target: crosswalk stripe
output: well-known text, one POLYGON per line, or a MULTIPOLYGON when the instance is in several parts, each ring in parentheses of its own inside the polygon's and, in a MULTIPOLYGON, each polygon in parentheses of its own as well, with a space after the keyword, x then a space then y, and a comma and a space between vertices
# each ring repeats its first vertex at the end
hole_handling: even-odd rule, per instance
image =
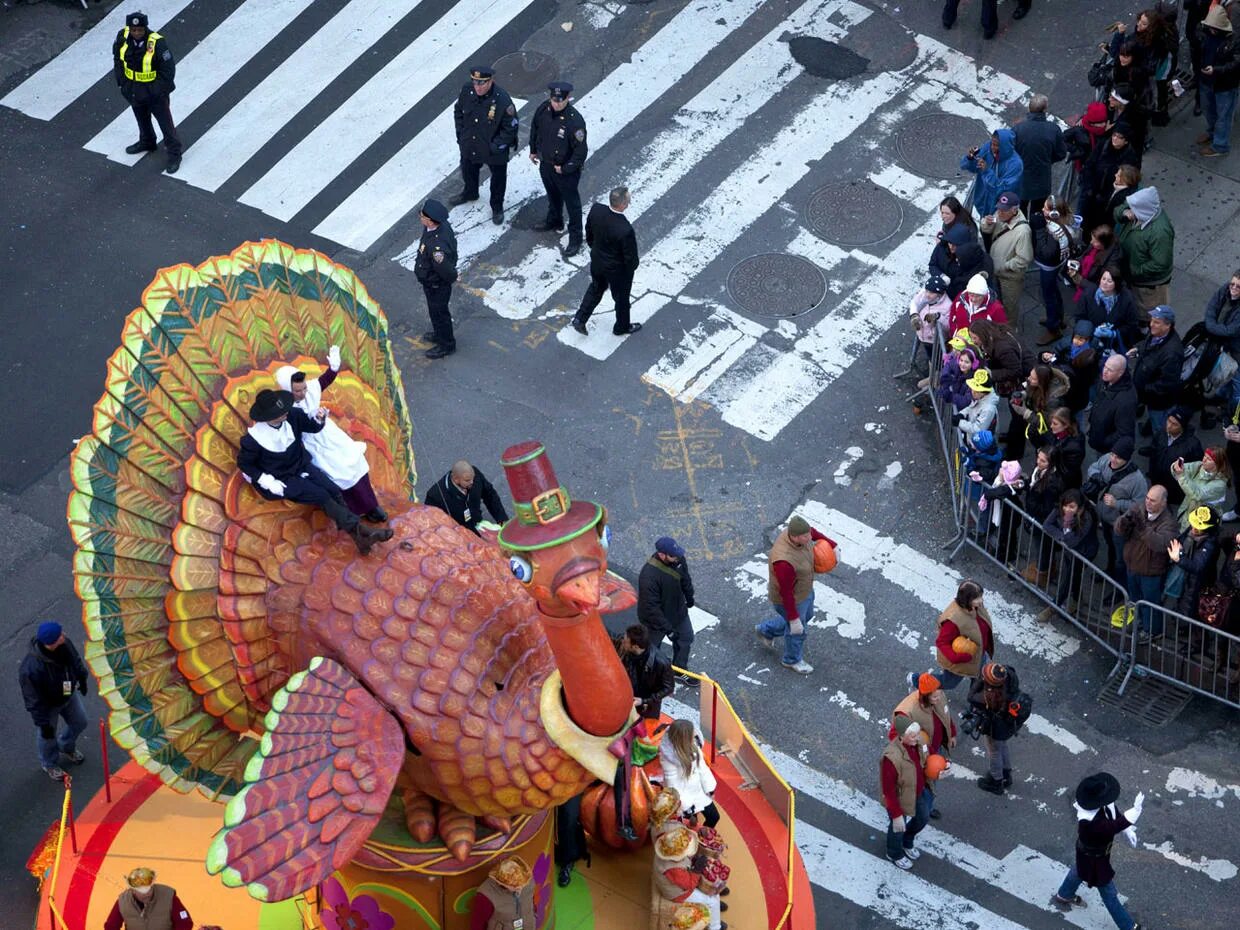
MULTIPOLYGON (((810 0, 758 41, 673 117, 672 125, 660 133, 634 160, 631 172, 615 181, 625 183, 633 193, 633 203, 625 214, 634 222, 745 124, 750 117, 779 94, 804 71, 787 50, 788 33, 831 40, 843 38, 849 28, 867 19, 870 11, 846 0, 810 0)), ((522 318, 543 305, 574 276, 575 269, 564 262, 557 246, 535 246, 487 289, 483 300, 501 317, 522 318)), ((588 163, 585 176, 592 184, 595 199, 603 200, 612 183, 591 175, 588 163)))
MULTIPOLYGON (((173 113, 177 122, 182 122, 254 57, 315 0, 246 0, 202 41, 177 62, 177 90, 173 98, 173 113)), ((127 109, 86 144, 85 148, 105 155, 112 161, 132 165, 140 160, 144 153, 130 155, 123 150, 134 135, 134 118, 127 109)))
POLYGON ((657 387, 686 403, 692 402, 725 371, 753 349, 766 328, 720 306, 713 306, 709 315, 685 334, 680 344, 662 357, 642 376, 644 381, 657 387))
MULTIPOLYGON (((591 90, 580 97, 577 106, 589 116, 589 145, 595 153, 695 68, 762 5, 765 0, 692 0, 634 52, 632 58, 611 72, 591 90)), ((459 261, 465 264, 496 243, 507 230, 491 224, 490 211, 485 202, 453 212, 452 225, 457 235, 459 261)), ((545 194, 537 171, 523 150, 509 165, 506 209, 511 213, 545 194)), ((396 260, 412 269, 418 247, 415 241, 396 260)))
POLYGON ((194 186, 214 192, 329 85, 409 13, 417 8, 423 0, 352 0, 189 147, 178 178, 194 186))
MULTIPOLYGON (((0 103, 40 120, 50 120, 112 70, 111 49, 117 34, 125 25, 125 15, 132 10, 128 4, 118 4, 100 22, 6 95, 0 103)), ((191 0, 149 0, 142 7, 148 15, 151 28, 157 31, 188 5, 191 0)))
POLYGON ((392 59, 243 194, 240 200, 280 219, 288 221, 442 80, 460 70, 462 57, 488 42, 534 0, 476 0, 453 7, 392 59))

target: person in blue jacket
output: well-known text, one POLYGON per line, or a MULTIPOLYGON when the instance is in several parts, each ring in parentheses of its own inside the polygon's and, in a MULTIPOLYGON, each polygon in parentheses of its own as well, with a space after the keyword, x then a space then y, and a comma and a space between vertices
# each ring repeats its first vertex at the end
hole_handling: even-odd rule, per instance
POLYGON ((999 193, 1010 190, 1020 190, 1024 170, 1022 161, 1015 149, 1015 133, 1012 129, 1001 128, 992 133, 988 147, 984 150, 979 147, 974 148, 961 158, 960 169, 978 175, 977 184, 972 204, 980 217, 993 215, 999 193))

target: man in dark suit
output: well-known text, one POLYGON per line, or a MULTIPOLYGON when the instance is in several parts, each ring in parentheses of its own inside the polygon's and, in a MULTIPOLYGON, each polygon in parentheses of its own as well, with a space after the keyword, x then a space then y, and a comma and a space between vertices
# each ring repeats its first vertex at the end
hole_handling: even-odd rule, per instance
POLYGON ((590 274, 592 281, 570 326, 581 335, 587 335, 586 323, 600 301, 605 291, 610 290, 615 304, 616 319, 612 332, 619 336, 635 333, 641 329, 641 323, 630 323, 630 294, 634 273, 639 263, 635 234, 624 213, 631 201, 627 187, 617 187, 609 193, 609 206, 595 203, 588 214, 585 230, 586 240, 591 250, 590 274))

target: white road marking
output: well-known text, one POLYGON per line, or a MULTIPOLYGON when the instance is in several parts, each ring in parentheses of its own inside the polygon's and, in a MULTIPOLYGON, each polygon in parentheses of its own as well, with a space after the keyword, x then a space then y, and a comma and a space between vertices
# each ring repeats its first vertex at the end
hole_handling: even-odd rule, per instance
MULTIPOLYGON (((655 205, 683 178, 745 124, 748 119, 804 71, 790 54, 785 40, 788 33, 838 40, 847 33, 847 28, 868 18, 870 11, 846 0, 810 0, 756 43, 675 115, 671 126, 661 132, 635 159, 622 181, 634 192, 634 203, 625 213, 634 224, 645 209, 655 205)), ((521 317, 542 306, 573 277, 574 269, 564 263, 556 246, 538 246, 526 254, 512 267, 508 267, 486 292, 484 300, 499 316, 521 317)), ((614 182, 591 175, 587 166, 586 176, 596 194, 583 191, 583 202, 600 199, 614 182)))
MULTIPOLYGON (((426 94, 454 71, 466 75, 459 63, 463 56, 489 41, 534 1, 530 0, 477 0, 454 6, 401 51, 282 158, 239 199, 285 221, 292 218, 426 94)), ((406 211, 415 204, 405 203, 406 211)))
MULTIPOLYGON (((954 596, 962 577, 959 572, 890 537, 880 535, 876 530, 839 511, 811 499, 797 508, 797 512, 838 542, 840 561, 859 572, 878 571, 885 578, 914 595, 930 608, 926 620, 927 630, 933 630, 934 618, 954 596)), ((1000 649, 1010 649, 1057 664, 1080 649, 1080 640, 1049 625, 1037 623, 1028 611, 992 590, 986 592, 985 599, 995 627, 995 637, 1000 649)))
POLYGON ((1026 723, 1026 731, 1050 739, 1066 749, 1075 756, 1086 751, 1096 754, 1098 751, 1064 728, 1051 722, 1041 715, 1032 713, 1026 723))
POLYGON ((1180 767, 1171 769, 1166 781, 1166 790, 1172 793, 1185 792, 1190 796, 1216 800, 1221 808, 1226 797, 1229 793, 1240 799, 1240 784, 1225 784, 1203 773, 1180 767))
POLYGON ((1168 860, 1186 868, 1203 873, 1213 880, 1219 882, 1235 878, 1240 871, 1233 862, 1223 859, 1213 859, 1206 857, 1193 858, 1176 852, 1172 843, 1168 840, 1160 844, 1142 843, 1144 848, 1158 853, 1168 860))
MULTIPOLYGON (((182 122, 255 56, 314 0, 247 0, 177 62, 177 89, 171 99, 176 122, 182 122)), ((136 164, 145 154, 129 155, 123 149, 133 139, 135 131, 133 115, 127 110, 84 145, 86 149, 106 155, 110 160, 129 165, 136 164)))
POLYGON ((691 402, 723 373, 756 345, 766 328, 723 307, 713 305, 710 314, 684 335, 678 346, 668 352, 642 376, 642 380, 665 391, 685 403, 691 402))
MULTIPOLYGON (((589 145, 596 152, 674 86, 759 8, 764 0, 693 0, 634 52, 631 60, 618 67, 578 100, 577 106, 589 118, 589 145)), ((457 235, 459 261, 464 265, 499 240, 508 227, 495 227, 490 220, 490 211, 475 204, 475 209, 457 209, 451 220, 457 235)), ((506 207, 511 213, 544 194, 537 168, 529 161, 524 148, 509 165, 506 207)), ((417 247, 416 241, 396 259, 406 267, 412 267, 417 247)))
POLYGON ((833 477, 834 483, 841 486, 851 486, 853 478, 848 474, 849 468, 864 456, 864 450, 858 446, 850 446, 844 450, 844 458, 836 468, 833 477))
MULTIPOLYGON (((6 95, 0 103, 37 119, 50 120, 105 76, 112 73, 111 49, 118 32, 124 27, 126 14, 132 11, 129 5, 119 3, 100 22, 6 95)), ((159 31, 188 4, 190 0, 147 0, 142 7, 148 15, 152 30, 159 31)), ((169 40, 175 52, 176 35, 168 35, 169 40)), ((118 91, 115 98, 122 100, 118 91)))
POLYGON ((187 157, 177 177, 194 186, 214 192, 220 187, 332 82, 407 15, 418 7, 422 0, 352 0, 305 42, 187 149, 194 157, 187 157))
POLYGON ((689 608, 689 615, 691 626, 695 634, 715 627, 719 625, 719 618, 716 616, 698 607, 694 606, 689 608))

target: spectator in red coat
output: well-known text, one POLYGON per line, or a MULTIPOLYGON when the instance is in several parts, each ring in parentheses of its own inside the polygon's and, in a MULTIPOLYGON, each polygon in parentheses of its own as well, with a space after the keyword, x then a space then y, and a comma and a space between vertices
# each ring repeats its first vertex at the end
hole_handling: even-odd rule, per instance
POLYGON ((992 296, 987 279, 985 275, 978 273, 969 280, 965 290, 953 301, 949 315, 948 332, 953 334, 963 328, 968 328, 977 320, 989 320, 1002 324, 1008 322, 1003 304, 992 296))

